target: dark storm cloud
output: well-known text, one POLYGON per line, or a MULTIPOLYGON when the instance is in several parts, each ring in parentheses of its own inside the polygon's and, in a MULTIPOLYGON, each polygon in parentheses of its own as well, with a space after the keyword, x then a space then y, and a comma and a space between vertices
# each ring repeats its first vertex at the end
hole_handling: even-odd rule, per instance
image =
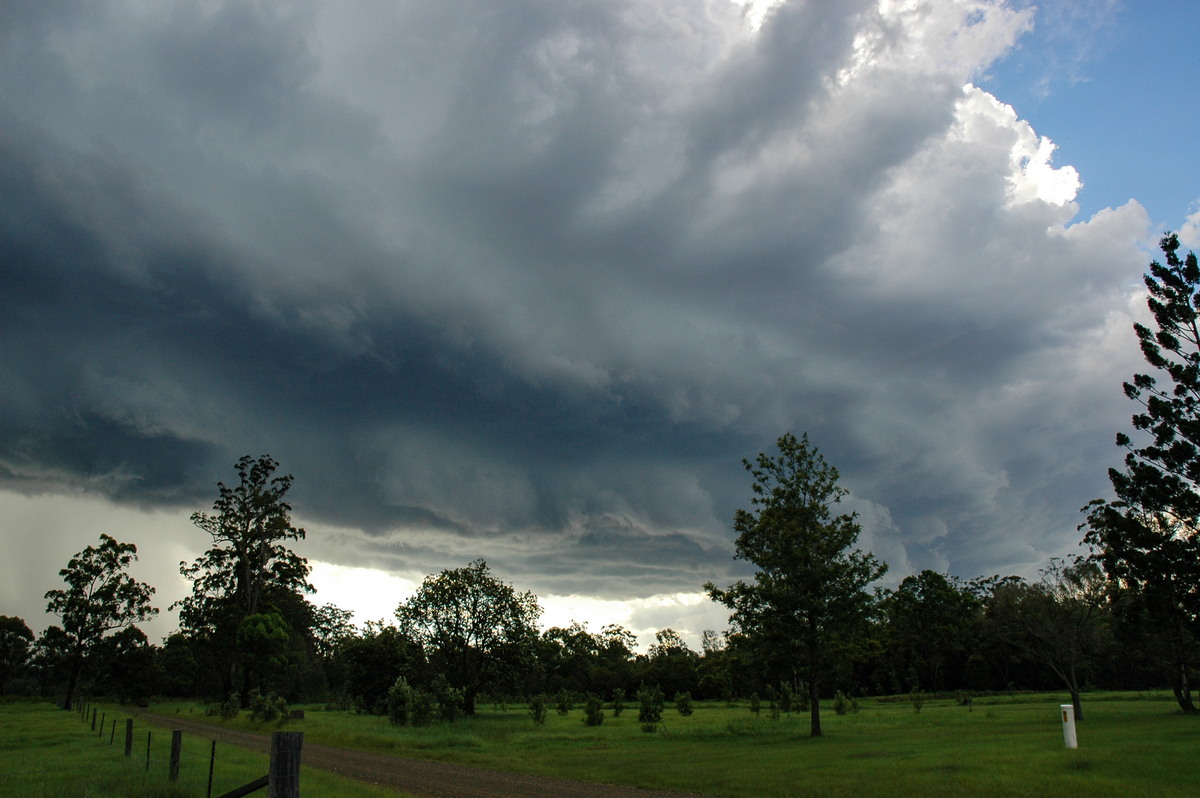
POLYGON ((1026 566, 1073 543, 1076 508, 1103 489, 1103 460, 1120 399, 1092 401, 1130 354, 1108 331, 1128 324, 1125 288, 1140 270, 1136 205, 1068 229, 1070 207, 1036 198, 1029 130, 963 83, 1012 42, 1024 19, 997 6, 975 17, 948 3, 929 16, 831 0, 787 3, 751 34, 738 6, 719 2, 489 3, 52 4, 6 12, 0 66, 0 335, 0 482, 24 493, 82 488, 133 505, 203 510, 239 455, 269 452, 297 477, 293 504, 307 522, 354 531, 312 550, 325 560, 419 574, 482 555, 516 581, 540 589, 626 596, 693 589, 732 572, 730 518, 749 493, 741 463, 786 431, 805 431, 842 472, 880 553, 897 567, 945 567, 965 575, 1026 566))

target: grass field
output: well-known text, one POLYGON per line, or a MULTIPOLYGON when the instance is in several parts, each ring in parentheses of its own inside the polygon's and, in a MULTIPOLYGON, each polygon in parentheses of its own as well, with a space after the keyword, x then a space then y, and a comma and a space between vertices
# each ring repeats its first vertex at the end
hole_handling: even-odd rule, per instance
MULTIPOLYGON (((174 784, 167 780, 170 732, 160 728, 149 729, 145 723, 136 723, 134 751, 130 758, 124 757, 124 713, 116 706, 107 707, 108 718, 119 718, 114 741, 110 744, 111 733, 93 732, 77 713, 61 711, 49 703, 0 702, 0 796, 7 798, 204 798, 207 790, 211 742, 184 734, 179 779, 174 784), (147 770, 147 730, 151 733, 150 766, 147 770)), ((217 745, 212 795, 220 795, 266 774, 267 755, 229 746, 217 745)), ((395 798, 395 793, 305 768, 301 769, 304 795, 355 798, 395 798)))
MULTIPOLYGON (((700 702, 692 717, 680 717, 668 707, 658 733, 642 733, 634 707, 594 728, 583 725, 580 708, 564 717, 551 712, 545 727, 535 727, 522 706, 505 711, 485 704, 477 717, 426 729, 396 728, 382 718, 306 708, 306 718, 283 727, 303 730, 309 742, 569 778, 726 796, 1049 796, 1195 796, 1194 767, 1200 747, 1200 718, 1183 716, 1169 695, 1093 694, 1085 697, 1086 722, 1079 724, 1079 750, 1064 749, 1058 707, 1064 696, 1033 695, 977 699, 970 708, 947 701, 928 701, 919 714, 906 702, 863 700, 860 713, 836 716, 831 709, 823 712, 824 738, 809 739, 807 714, 785 715, 778 721, 752 715, 746 707, 700 702)), ((56 744, 11 730, 12 713, 53 726, 43 715, 70 717, 63 727, 78 738, 82 724, 69 713, 11 705, 1 707, 0 773, 27 759, 22 747, 42 761, 56 756, 56 744)), ((36 792, 0 791, 5 795, 203 795, 203 783, 198 792, 167 792, 158 778, 154 791, 36 792)), ((93 756, 123 762, 120 739, 113 750, 89 740, 81 745, 93 756)), ((305 789, 308 795, 379 795, 333 784, 305 789)), ((150 710, 202 719, 202 709, 184 704, 162 704, 150 710)), ((225 725, 267 731, 278 727, 254 723, 244 716, 225 725)), ((245 782, 261 774, 264 766, 261 756, 245 770, 245 782)))

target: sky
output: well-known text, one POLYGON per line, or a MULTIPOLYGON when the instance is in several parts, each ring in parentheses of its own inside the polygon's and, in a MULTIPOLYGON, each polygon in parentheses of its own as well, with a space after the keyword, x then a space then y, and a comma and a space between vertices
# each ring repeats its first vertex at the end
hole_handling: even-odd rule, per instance
POLYGON ((441 2, 55 2, 0 6, 0 540, 0 611, 44 629, 44 592, 59 586, 58 569, 103 533, 139 546, 134 575, 154 585, 163 614, 148 630, 153 640, 174 628, 167 606, 190 590, 177 570, 210 544, 188 516, 208 510, 239 456, 270 454, 296 479, 289 497, 320 602, 355 610, 357 622, 387 617, 426 576, 484 557, 497 577, 540 596, 544 625, 623 623, 645 642, 668 625, 693 640, 728 621, 701 589, 753 574, 734 554, 733 511, 750 503, 750 479, 742 465, 787 432, 805 433, 839 474, 863 529, 859 544, 890 565, 885 585, 926 568, 961 577, 1035 573, 1051 558, 1077 552, 1082 505, 1108 493, 1106 472, 1122 455, 1112 442, 1133 411, 1120 384, 1143 367, 1130 326, 1146 316, 1140 279, 1167 229, 1200 249, 1200 172, 1196 157, 1199 5, 1189 1, 817 0, 742 4, 724 0, 456 0, 441 2))

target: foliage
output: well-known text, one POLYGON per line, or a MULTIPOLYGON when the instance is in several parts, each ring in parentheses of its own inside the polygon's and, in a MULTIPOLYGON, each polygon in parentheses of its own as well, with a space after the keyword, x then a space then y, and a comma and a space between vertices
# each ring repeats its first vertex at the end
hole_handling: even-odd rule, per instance
POLYGON ((914 712, 919 713, 925 704, 926 698, 926 694, 920 689, 914 688, 909 695, 909 700, 914 710, 914 712))
POLYGON ((388 692, 402 674, 420 680, 426 669, 424 656, 418 644, 394 626, 368 621, 362 633, 343 642, 340 649, 345 672, 346 689, 362 710, 376 714, 387 714, 388 692))
POLYGON ((444 722, 453 722, 464 714, 465 698, 463 689, 450 686, 440 674, 434 681, 432 694, 436 707, 437 717, 444 722))
POLYGON ((236 717, 239 713, 241 709, 241 704, 240 695, 235 692, 229 695, 227 699, 223 701, 218 705, 217 712, 220 717, 225 720, 229 720, 236 717))
POLYGON ((833 705, 836 715, 844 715, 848 713, 857 713, 860 709, 858 700, 852 697, 848 697, 844 692, 839 690, 835 694, 833 705))
POLYGON ((625 708, 624 700, 625 696, 624 690, 618 688, 613 690, 612 695, 612 711, 614 717, 619 717, 625 708))
POLYGON ((191 521, 210 536, 212 546, 192 564, 180 563, 180 573, 192 583, 192 594, 175 603, 183 631, 194 640, 202 641, 206 656, 214 658, 222 680, 222 694, 232 692, 238 665, 249 665, 249 672, 242 672, 243 695, 252 687, 256 670, 255 653, 240 647, 251 640, 240 635, 243 623, 250 617, 274 610, 282 616, 293 631, 307 631, 312 625, 312 609, 299 595, 314 591, 307 581, 310 569, 306 560, 289 549, 286 543, 305 538, 305 530, 293 526, 290 518, 291 506, 284 500, 294 480, 290 474, 274 476, 279 464, 267 454, 255 459, 246 454, 234 466, 240 480, 233 488, 220 481, 212 513, 195 512, 191 521))
POLYGON ((1028 658, 1050 669, 1069 692, 1077 721, 1084 718, 1081 700, 1081 672, 1108 642, 1108 630, 1102 616, 1107 601, 1108 585, 1097 563, 1089 558, 1079 557, 1069 564, 1056 558, 1043 572, 1039 583, 1010 582, 998 589, 988 607, 988 613, 994 620, 1002 638, 1028 658))
POLYGON ((447 689, 444 685, 440 695, 410 684, 404 677, 399 677, 388 692, 387 701, 389 719, 393 725, 427 727, 438 717, 447 722, 453 721, 461 712, 461 693, 451 688, 447 689))
POLYGON ((20 617, 0 615, 0 695, 4 694, 5 687, 9 680, 23 668, 29 658, 34 639, 34 634, 20 617))
POLYGON ((689 692, 697 687, 697 664, 700 657, 689 648, 679 633, 669 627, 655 633, 655 643, 650 646, 644 669, 641 675, 646 682, 658 684, 666 693, 689 692))
POLYGON ((1132 418, 1133 429, 1149 438, 1139 446, 1126 434, 1117 434, 1117 444, 1126 450, 1124 470, 1108 469, 1115 501, 1095 500, 1087 506, 1086 539, 1100 550, 1105 569, 1131 595, 1169 639, 1173 686, 1178 703, 1187 712, 1197 712, 1191 693, 1189 672, 1194 663, 1194 640, 1200 629, 1200 556, 1200 410, 1200 266, 1193 252, 1180 259, 1178 237, 1170 233, 1159 242, 1167 263, 1152 262, 1144 280, 1157 330, 1138 323, 1134 327, 1144 358, 1155 374, 1137 374, 1123 386, 1126 396, 1142 408, 1132 418))
POLYGON ((916 682, 936 691, 944 689, 949 683, 961 683, 967 658, 975 646, 976 618, 981 610, 981 602, 971 591, 957 583, 954 579, 929 570, 905 577, 896 590, 886 597, 885 608, 888 622, 886 643, 894 672, 891 677, 892 687, 901 685, 900 674, 912 674, 916 682))
POLYGON ((429 655, 434 668, 445 675, 451 685, 463 690, 466 714, 475 714, 475 698, 484 686, 500 688, 515 683, 531 656, 537 636, 536 622, 540 612, 536 597, 530 592, 519 594, 510 586, 494 578, 484 560, 477 560, 467 566, 427 577, 411 598, 396 610, 402 632, 420 642, 429 655))
POLYGON ((545 724, 547 715, 547 704, 545 696, 539 693, 533 696, 529 704, 530 715, 536 726, 541 726, 545 724))
POLYGON ((106 634, 148 620, 159 611, 149 603, 155 589, 134 579, 125 572, 137 558, 136 545, 120 542, 102 533, 99 546, 90 546, 75 555, 59 573, 67 584, 66 589, 57 589, 46 592, 47 612, 60 616, 70 664, 70 673, 64 705, 70 707, 74 698, 75 687, 87 656, 106 634))
POLYGON ((604 718, 603 703, 599 696, 589 693, 586 697, 585 702, 583 723, 588 726, 598 726, 602 725, 604 718))
POLYGON ((679 714, 684 717, 692 715, 694 711, 691 694, 687 692, 675 693, 674 700, 676 708, 679 714))
POLYGON ((311 629, 318 655, 327 661, 335 656, 342 646, 354 637, 354 627, 350 620, 353 616, 353 612, 328 603, 316 609, 313 613, 313 621, 311 629))
POLYGON ((711 597, 731 608, 733 624, 772 657, 802 662, 811 694, 810 734, 821 735, 819 686, 834 647, 847 642, 850 634, 864 619, 873 599, 866 588, 887 570, 875 557, 854 547, 861 530, 853 514, 833 515, 832 509, 847 492, 838 486, 838 471, 827 464, 806 436, 798 440, 789 433, 777 440, 778 455, 760 454, 754 463, 743 461, 753 478, 752 512, 740 509, 735 513, 736 556, 757 566, 753 584, 739 581, 723 591, 709 582, 705 587, 711 597))
POLYGON ((272 692, 262 694, 256 688, 251 690, 248 696, 250 716, 253 721, 269 722, 287 718, 287 705, 284 699, 272 692))
POLYGON ((664 695, 661 689, 656 685, 644 685, 638 690, 637 697, 639 704, 638 720, 642 725, 643 732, 653 733, 662 719, 664 703, 664 695))

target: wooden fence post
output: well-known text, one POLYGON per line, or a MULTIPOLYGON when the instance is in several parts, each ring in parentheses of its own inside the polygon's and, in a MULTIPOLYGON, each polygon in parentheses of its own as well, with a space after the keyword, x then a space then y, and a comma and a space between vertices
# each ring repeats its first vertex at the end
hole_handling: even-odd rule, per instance
MULTIPOLYGON (((100 719, 99 730, 99 734, 98 736, 102 737, 104 724, 106 726, 106 712, 101 713, 100 719)), ((93 725, 93 730, 95 727, 93 725)))
POLYGON ((97 709, 93 706, 91 714, 91 723, 90 730, 95 731, 96 727, 96 723, 97 709))
POLYGON ((182 734, 182 730, 173 730, 172 735, 169 766, 169 780, 173 782, 178 781, 181 755, 182 734))
POLYGON ((272 734, 268 782, 268 798, 300 798, 300 762, 303 736, 303 732, 287 732, 277 731, 272 734))
POLYGON ((133 731, 134 721, 131 717, 126 720, 125 743, 125 757, 128 758, 132 756, 133 742, 133 731))
POLYGON ((216 747, 217 743, 215 739, 211 741, 210 758, 206 798, 211 798, 214 772, 216 747))
POLYGON ((146 757, 146 771, 148 772, 150 768, 151 756, 151 748, 152 732, 148 730, 147 734, 146 757))

